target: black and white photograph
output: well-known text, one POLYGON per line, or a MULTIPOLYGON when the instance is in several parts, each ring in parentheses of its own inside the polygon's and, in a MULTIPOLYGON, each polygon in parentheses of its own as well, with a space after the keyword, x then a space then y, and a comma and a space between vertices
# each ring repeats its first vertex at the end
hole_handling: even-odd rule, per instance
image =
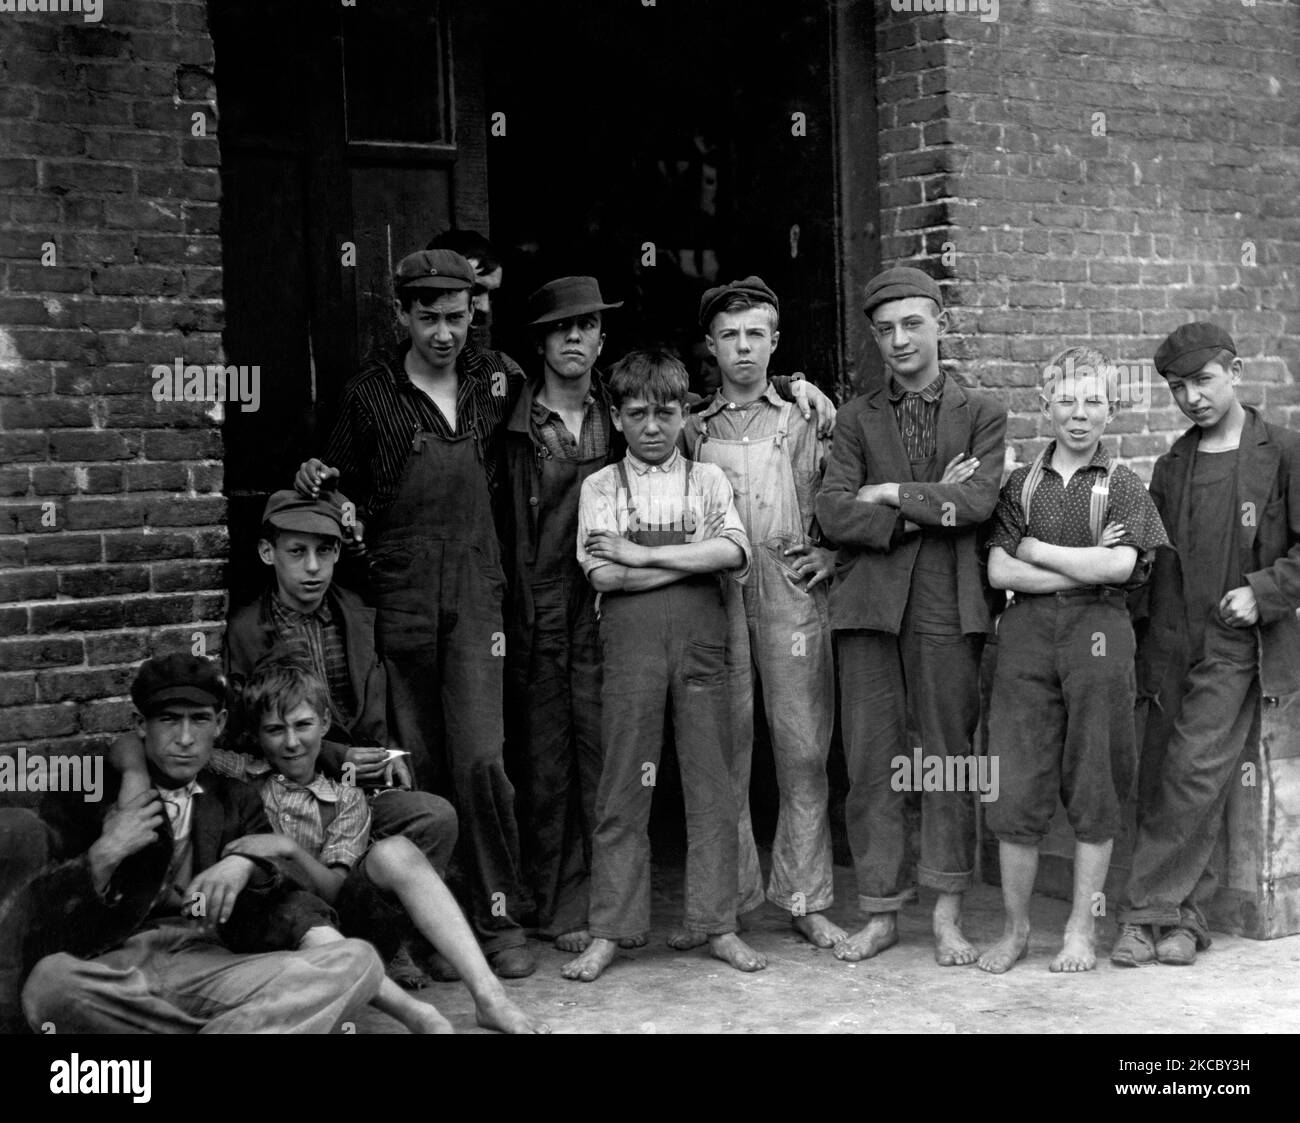
POLYGON ((382 1038, 420 1064, 402 1034, 875 1035, 900 1065, 905 1036, 963 1035, 993 1067, 1038 1036, 1024 1062, 1086 1037, 1087 1105, 1250 1096, 1264 1076, 1260 1038, 1300 1032, 1300 7, 1282 0, 0 0, 0 1032, 44 1049, 25 1091, 170 1103, 149 1084, 152 1035, 324 1034, 382 1038))

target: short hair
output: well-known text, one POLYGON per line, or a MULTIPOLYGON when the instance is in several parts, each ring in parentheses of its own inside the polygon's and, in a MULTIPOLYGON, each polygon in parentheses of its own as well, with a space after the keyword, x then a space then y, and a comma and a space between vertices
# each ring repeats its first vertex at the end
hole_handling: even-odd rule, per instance
POLYGON ((475 231, 450 229, 434 237, 425 248, 429 250, 439 249, 451 250, 466 258, 474 258, 478 261, 477 273, 491 273, 501 266, 501 261, 491 245, 483 235, 475 231))
POLYGON ((466 294, 468 311, 471 304, 470 296, 471 288, 456 289, 436 288, 420 286, 406 286, 397 289, 396 295, 402 311, 409 312, 413 303, 417 302, 423 307, 428 308, 433 306, 438 299, 461 292, 466 294))
POLYGON ((663 404, 676 401, 685 405, 689 391, 689 375, 680 360, 665 350, 653 349, 629 352, 611 368, 606 384, 613 404, 618 409, 626 400, 638 398, 648 402, 663 404))
POLYGON ((300 704, 306 703, 324 719, 329 715, 329 696, 327 686, 306 664, 296 652, 280 649, 259 663, 242 691, 241 702, 246 728, 255 740, 263 718, 270 715, 285 716, 300 704))
POLYGON ((1118 367, 1105 353, 1096 348, 1085 346, 1071 346, 1059 351, 1042 370, 1040 386, 1040 397, 1045 401, 1050 401, 1059 383, 1064 379, 1071 383, 1083 378, 1098 377, 1105 385, 1108 401, 1117 403, 1119 372, 1118 367))
MULTIPOLYGON (((759 300, 743 294, 738 293, 730 297, 723 306, 715 310, 713 319, 720 313, 733 313, 740 312, 755 308, 762 308, 769 311, 770 329, 774 334, 779 328, 779 311, 777 307, 768 301, 759 300)), ((712 332, 713 321, 711 318, 707 331, 712 332)))

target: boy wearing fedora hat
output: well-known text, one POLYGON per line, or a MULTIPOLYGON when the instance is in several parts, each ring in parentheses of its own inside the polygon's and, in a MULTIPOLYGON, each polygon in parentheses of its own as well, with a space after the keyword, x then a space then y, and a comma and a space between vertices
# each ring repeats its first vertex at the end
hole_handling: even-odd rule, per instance
POLYGON ((1231 335, 1211 322, 1182 324, 1162 342, 1153 359, 1178 406, 1194 425, 1155 464, 1149 490, 1168 530, 1171 548, 1159 551, 1153 567, 1144 622, 1140 622, 1137 660, 1138 696, 1146 711, 1139 790, 1138 831, 1112 962, 1119 966, 1190 965, 1210 943, 1205 912, 1216 890, 1224 807, 1264 694, 1275 697, 1295 693, 1300 681, 1300 434, 1265 421, 1258 411, 1236 399, 1243 366, 1231 335))
POLYGON ((511 358, 465 344, 471 323, 470 291, 476 279, 473 267, 455 251, 437 249, 416 252, 401 260, 394 278, 398 321, 408 336, 395 355, 373 361, 346 386, 325 458, 305 461, 294 482, 301 495, 315 498, 339 481, 356 499, 357 523, 366 528, 377 618, 376 635, 388 678, 392 733, 409 751, 421 787, 451 793, 462 823, 459 848, 467 878, 465 906, 495 972, 505 977, 525 977, 537 966, 517 918, 522 904, 513 789, 504 771, 502 701, 505 581, 494 513, 500 485, 500 434, 524 375, 511 358))
MULTIPOLYGON (((841 547, 840 564, 830 596, 831 623, 838 635, 842 715, 850 785, 845 811, 866 927, 834 947, 838 958, 853 961, 874 956, 898 941, 897 913, 917 892, 909 871, 905 793, 894 786, 894 761, 912 754, 909 724, 917 726, 923 752, 937 757, 968 756, 979 715, 979 660, 991 623, 976 535, 996 506, 1005 456, 1006 411, 987 393, 963 387, 939 367, 939 338, 949 323, 937 282, 916 268, 900 267, 880 272, 867 286, 865 308, 887 377, 844 408, 815 510, 824 533, 841 547)), ((922 794, 921 848, 914 881, 939 893, 932 921, 940 966, 972 964, 978 954, 960 930, 961 895, 972 884, 974 865, 974 795, 965 791, 927 791, 922 794)))

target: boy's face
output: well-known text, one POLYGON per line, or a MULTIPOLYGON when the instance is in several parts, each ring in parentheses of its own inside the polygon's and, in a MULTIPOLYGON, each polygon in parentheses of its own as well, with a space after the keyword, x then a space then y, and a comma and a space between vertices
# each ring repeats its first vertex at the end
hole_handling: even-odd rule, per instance
POLYGON ((281 603, 299 612, 312 612, 319 606, 329 587, 341 546, 340 539, 330 536, 306 532, 281 530, 274 544, 264 539, 258 545, 260 560, 274 568, 281 603))
POLYGON ((578 379, 588 374, 594 366, 603 346, 604 338, 600 313, 591 313, 557 322, 550 326, 538 346, 547 367, 563 379, 578 379))
POLYGON ((1233 359, 1227 367, 1216 361, 1207 364, 1199 370, 1182 377, 1172 376, 1167 379, 1169 389, 1181 411, 1196 425, 1203 429, 1211 429, 1222 420, 1236 400, 1235 388, 1240 378, 1242 359, 1233 359))
POLYGON ((886 368, 902 380, 917 383, 932 371, 937 374, 938 366, 939 338, 948 328, 948 314, 927 297, 908 297, 884 303, 873 309, 870 317, 874 339, 886 368))
POLYGON ((467 339, 471 321, 471 314, 469 290, 457 290, 443 293, 430 305, 423 305, 417 300, 412 301, 409 312, 398 307, 399 324, 408 331, 413 351, 426 363, 438 371, 444 371, 453 366, 467 339))
POLYGON ((709 352, 715 356, 725 384, 747 390, 765 384, 770 359, 779 342, 779 331, 772 331, 772 310, 768 305, 731 312, 721 312, 715 315, 705 338, 709 352))
POLYGON ((137 731, 143 742, 146 757, 155 780, 164 787, 181 787, 193 780, 207 764, 216 739, 225 727, 226 711, 179 700, 164 703, 148 717, 137 715, 137 731))
POLYGON ((284 714, 274 713, 264 714, 258 728, 259 744, 270 766, 293 782, 304 785, 309 784, 315 776, 317 760, 324 735, 328 728, 328 719, 321 716, 311 704, 303 701, 284 714))
POLYGON ((624 435, 632 455, 649 464, 663 463, 670 457, 676 445, 685 421, 682 403, 678 401, 660 402, 648 402, 639 398, 628 398, 618 408, 610 407, 614 426, 624 435))
POLYGON ((500 265, 488 273, 482 272, 480 259, 473 257, 466 257, 475 271, 477 280, 471 291, 471 299, 472 323, 482 325, 486 322, 491 310, 491 294, 501 287, 503 276, 503 269, 500 265))
POLYGON ((1090 454, 1100 440, 1115 411, 1115 404, 1109 401, 1105 376, 1096 374, 1074 374, 1057 378, 1048 398, 1042 401, 1043 414, 1051 421, 1058 445, 1080 454, 1090 454))

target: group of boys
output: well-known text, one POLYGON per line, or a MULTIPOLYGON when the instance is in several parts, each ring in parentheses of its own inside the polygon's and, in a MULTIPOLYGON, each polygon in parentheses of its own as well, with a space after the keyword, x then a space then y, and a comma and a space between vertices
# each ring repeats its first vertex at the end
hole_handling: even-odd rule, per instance
POLYGON ((1118 404, 1114 364, 1092 348, 1069 348, 1049 362, 1039 389, 1053 441, 1004 482, 1006 410, 941 370, 938 345, 948 319, 937 283, 915 268, 888 268, 869 283, 865 308, 887 377, 841 411, 828 453, 829 402, 801 381, 768 377, 779 338, 779 297, 753 275, 704 293, 698 323, 722 379, 716 394, 690 408, 688 372, 670 353, 637 350, 600 373, 605 302, 594 277, 558 278, 528 303, 542 373, 530 380, 511 358, 469 342, 475 268, 456 252, 436 248, 405 257, 394 278, 403 345, 347 384, 329 447, 268 501, 258 551, 273 575, 264 596, 231 617, 224 679, 196 657, 149 660, 138 678, 139 729, 112 750, 121 791, 108 813, 59 839, 55 864, 30 883, 26 1018, 113 1028, 309 1027, 370 1001, 418 1030, 445 1030, 443 1019, 383 978, 360 936, 380 946, 395 978, 465 978, 484 1025, 520 1031, 539 1027, 506 999, 498 981, 534 971, 526 926, 575 956, 562 974, 589 982, 650 931, 649 816, 669 711, 686 807, 686 915, 673 947, 701 946, 742 972, 767 964, 739 935, 739 916, 770 900, 805 939, 847 961, 872 957, 898 941, 897 913, 923 885, 933 891, 936 961, 1003 972, 1025 955, 1037 854, 1060 794, 1076 836, 1074 902, 1055 972, 1095 966, 1094 906, 1138 763, 1134 710, 1145 713, 1139 834, 1114 963, 1190 963, 1208 942, 1205 917, 1224 802, 1259 699, 1299 667, 1300 439, 1236 401, 1241 364, 1231 337, 1210 323, 1185 324, 1160 345, 1155 364, 1193 426, 1157 464, 1150 492, 1099 443, 1118 404), (899 757, 971 758, 979 719, 982 648, 1000 615, 987 751, 1000 757, 1003 785, 987 819, 999 841, 1007 931, 982 956, 961 932, 961 903, 974 875, 975 806, 969 790, 923 791, 919 856, 912 863, 899 757), (832 732, 836 659, 850 787, 845 811, 865 925, 850 935, 825 915, 833 900, 826 764, 832 732), (763 690, 781 800, 766 889, 747 808, 756 689, 763 690), (292 977, 311 1011, 224 1014, 218 980, 256 970, 292 977), (373 607, 331 580, 339 555, 364 543, 373 607), (87 922, 61 945, 42 916, 69 884, 87 922), (199 892, 212 924, 178 924, 199 892), (219 806, 227 820, 194 833, 190 820, 219 806), (231 750, 216 749, 230 694, 231 750), (1143 604, 1136 643, 1127 602, 1143 604), (447 872, 469 924, 441 879, 447 872), (252 802, 231 775, 256 785, 252 802))

